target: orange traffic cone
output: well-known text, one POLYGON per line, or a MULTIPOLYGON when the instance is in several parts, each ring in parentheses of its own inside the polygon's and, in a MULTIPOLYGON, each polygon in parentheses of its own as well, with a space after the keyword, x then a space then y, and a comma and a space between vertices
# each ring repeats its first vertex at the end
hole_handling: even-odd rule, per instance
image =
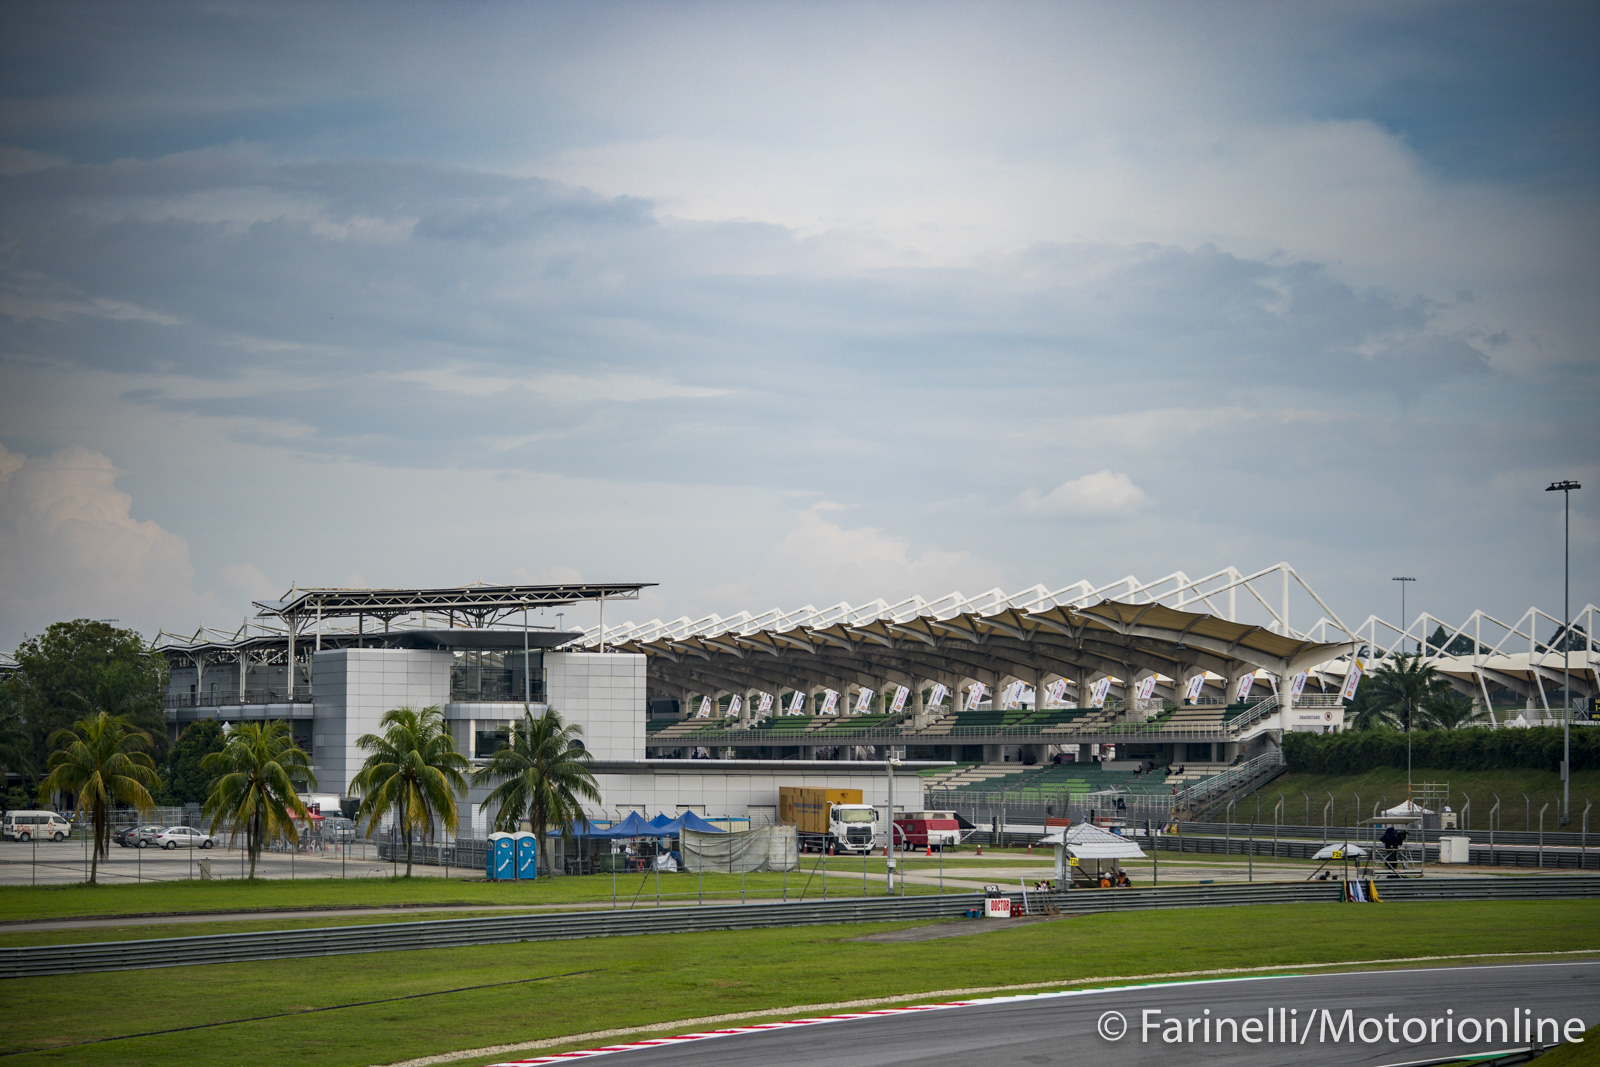
POLYGON ((931 842, 927 847, 926 852, 926 856, 931 857, 932 855, 931 842))
POLYGON ((1027 847, 1027 854, 1032 856, 1032 846, 1030 841, 1027 847))

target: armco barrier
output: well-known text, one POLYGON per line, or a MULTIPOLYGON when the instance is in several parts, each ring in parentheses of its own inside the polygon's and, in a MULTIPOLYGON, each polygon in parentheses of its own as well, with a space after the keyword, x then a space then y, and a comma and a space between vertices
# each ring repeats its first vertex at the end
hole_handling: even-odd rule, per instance
MULTIPOLYGON (((0 949, 0 978, 22 978, 48 975, 481 945, 498 943, 806 925, 956 918, 981 905, 982 893, 801 902, 779 902, 443 920, 344 927, 0 949)), ((1341 888, 1336 881, 1070 891, 1056 894, 1027 893, 1027 903, 1035 912, 1048 903, 1071 915, 1142 909, 1339 901, 1341 888)), ((1379 893, 1388 900, 1523 900, 1600 897, 1600 877, 1575 875, 1380 881, 1379 893)), ((1023 910, 1024 893, 1011 893, 1014 909, 1023 910)))

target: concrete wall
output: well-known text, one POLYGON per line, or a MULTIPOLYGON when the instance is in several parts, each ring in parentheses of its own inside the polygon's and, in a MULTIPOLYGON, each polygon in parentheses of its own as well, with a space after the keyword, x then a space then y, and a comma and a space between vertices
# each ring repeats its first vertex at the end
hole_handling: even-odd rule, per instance
POLYGON ((386 649, 347 649, 315 653, 313 669, 313 769, 318 781, 318 791, 347 793, 350 779, 358 771, 366 755, 355 743, 362 734, 380 732, 380 721, 386 710, 405 705, 420 707, 445 704, 449 695, 451 654, 444 652, 386 649))
POLYGON ((545 654, 547 701, 567 721, 583 726, 582 741, 597 760, 643 760, 644 754, 646 706, 645 657, 639 654, 558 652, 545 654))

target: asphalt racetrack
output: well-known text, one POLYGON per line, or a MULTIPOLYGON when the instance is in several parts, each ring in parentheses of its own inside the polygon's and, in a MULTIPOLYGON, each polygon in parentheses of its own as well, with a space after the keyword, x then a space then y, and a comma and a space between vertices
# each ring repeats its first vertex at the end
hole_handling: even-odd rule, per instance
MULTIPOLYGON (((964 1064, 1025 1067, 1055 1064, 1171 1065, 1186 1063, 1261 1065, 1386 1065, 1529 1045, 1528 1037, 1501 1039, 1501 1023, 1492 1026, 1490 1039, 1448 1042, 1444 1021, 1434 1030, 1431 1020, 1510 1020, 1514 1010, 1524 1019, 1555 1018, 1562 1027, 1575 1018, 1573 1037, 1600 1021, 1600 961, 1296 975, 1180 983, 994 999, 965 1005, 690 1040, 673 1039, 602 1056, 619 1067, 731 1067, 762 1063, 799 1067, 886 1067, 964 1064), (1215 1027, 1218 1017, 1235 1019, 1259 1043, 1232 1039, 1230 1026, 1215 1027), (1118 1040, 1108 1040, 1096 1027, 1116 1033, 1120 1024, 1108 1012, 1120 1013, 1128 1027, 1118 1040), (1168 1019, 1180 1020, 1181 1041, 1163 1041, 1174 1033, 1168 1019), (1206 1020, 1224 1037, 1205 1041, 1206 1020), (1272 1042, 1265 1041, 1268 1010, 1273 1014, 1272 1042), (1364 1039, 1353 1032, 1365 1018, 1368 1022, 1364 1039), (1283 1023, 1291 1020, 1291 1041, 1283 1035, 1283 1023), (1403 1029, 1410 1019, 1413 1038, 1406 1041, 1403 1029), (1188 1020, 1198 1019, 1191 1041, 1188 1020)), ((508 1063, 544 1063, 542 1057, 508 1063)))

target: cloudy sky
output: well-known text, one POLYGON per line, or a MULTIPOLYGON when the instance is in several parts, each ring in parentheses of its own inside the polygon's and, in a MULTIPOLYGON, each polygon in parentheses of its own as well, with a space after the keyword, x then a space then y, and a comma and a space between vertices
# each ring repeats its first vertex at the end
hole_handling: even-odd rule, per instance
POLYGON ((1600 599, 1600 224, 1600 18, 1591 4, 390 4, 6 5, 0 8, 0 649, 62 617, 111 617, 146 631, 238 624, 252 599, 307 585, 417 585, 569 578, 660 582, 628 615, 645 618, 1158 575, 1292 562, 1342 616, 1399 615, 1392 575, 1413 574, 1412 612, 1559 610, 1561 524, 1552 478, 1580 478, 1572 522, 1575 603, 1600 599))

